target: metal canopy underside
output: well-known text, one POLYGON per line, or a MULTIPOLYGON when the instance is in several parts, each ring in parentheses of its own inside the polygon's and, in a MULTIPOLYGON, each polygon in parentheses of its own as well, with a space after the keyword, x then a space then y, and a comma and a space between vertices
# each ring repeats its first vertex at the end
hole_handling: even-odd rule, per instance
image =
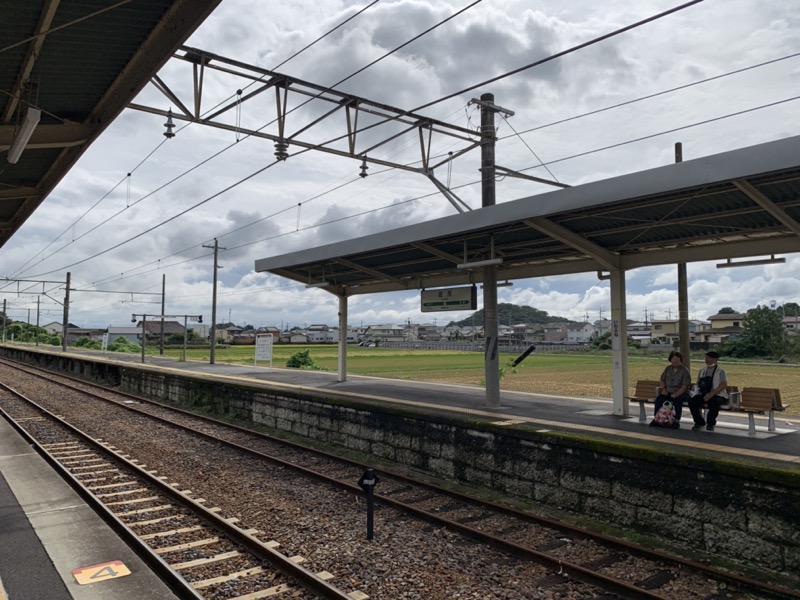
POLYGON ((483 268, 457 268, 461 264, 502 258, 497 268, 497 280, 515 279, 710 260, 731 259, 800 251, 800 136, 781 140, 525 198, 398 229, 256 261, 254 270, 279 275, 304 284, 317 284, 332 293, 347 296, 358 294, 481 283, 483 268))
POLYGON ((222 0, 138 0, 111 2, 104 0, 4 0, 0 6, 0 248, 4 245, 54 188, 86 149, 136 95, 172 54, 222 0), (29 105, 42 110, 41 120, 16 165, 7 163, 6 154, 29 105))

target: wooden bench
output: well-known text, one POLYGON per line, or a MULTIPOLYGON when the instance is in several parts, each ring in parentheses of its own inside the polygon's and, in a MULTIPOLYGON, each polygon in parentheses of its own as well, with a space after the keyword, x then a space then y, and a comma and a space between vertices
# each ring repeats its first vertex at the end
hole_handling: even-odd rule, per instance
POLYGON ((647 413, 645 407, 645 403, 654 403, 657 396, 660 385, 660 381, 656 380, 637 380, 635 391, 632 396, 626 396, 625 398, 630 401, 639 403, 640 410, 639 415, 639 422, 647 422, 647 413))
POLYGON ((768 431, 772 432, 776 430, 774 413, 777 411, 782 411, 786 409, 788 405, 783 405, 781 401, 780 390, 771 388, 746 388, 741 391, 741 402, 737 410, 743 411, 748 413, 749 422, 748 435, 752 436, 756 435, 755 421, 754 417, 756 413, 761 414, 768 413, 768 431))

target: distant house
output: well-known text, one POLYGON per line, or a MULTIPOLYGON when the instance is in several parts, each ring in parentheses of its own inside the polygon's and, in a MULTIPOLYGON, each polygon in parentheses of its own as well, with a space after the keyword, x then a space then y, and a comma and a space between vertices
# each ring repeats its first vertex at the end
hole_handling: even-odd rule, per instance
POLYGON ((710 328, 698 332, 698 337, 704 342, 712 344, 717 344, 722 343, 729 339, 740 335, 743 329, 741 325, 746 315, 739 313, 729 313, 709 316, 710 328))
POLYGON ((338 341, 338 332, 332 331, 328 325, 320 324, 311 324, 305 331, 309 343, 333 343, 338 341))
MULTIPOLYGON (((60 335, 63 331, 63 325, 59 322, 52 322, 42 326, 43 330, 44 329, 50 334, 60 335)), ((71 323, 70 326, 75 327, 71 323)))
POLYGON ((532 343, 544 341, 545 337, 544 327, 540 324, 519 323, 512 326, 509 337, 515 344, 527 345, 532 343))
POLYGON ((428 341, 439 341, 442 337, 441 329, 434 324, 428 323, 417 325, 417 339, 428 341))
POLYGON ((590 323, 586 322, 580 323, 572 323, 567 325, 567 341, 571 343, 587 343, 592 340, 596 333, 594 326, 590 323))
POLYGON ((250 331, 245 331, 232 337, 228 342, 234 345, 255 345, 256 339, 256 335, 254 330, 248 330, 250 331))
POLYGON ((106 331, 105 329, 91 328, 68 327, 66 336, 68 345, 74 345, 79 339, 84 338, 95 341, 102 341, 104 335, 106 331))
MULTIPOLYGON (((161 338, 162 324, 161 320, 148 320, 137 322, 137 328, 141 329, 144 322, 144 334, 147 342, 160 341, 161 338)), ((165 339, 173 335, 184 335, 185 329, 183 325, 176 321, 163 320, 163 333, 165 339)))
POLYGON ((563 343, 567 341, 568 338, 567 323, 549 323, 544 325, 544 341, 554 343, 563 343))
POLYGON ((233 342, 234 337, 240 334, 244 331, 242 328, 235 326, 229 326, 224 328, 217 328, 215 332, 217 339, 220 339, 227 343, 233 342))
MULTIPOLYGON (((63 331, 63 325, 59 322, 51 322, 41 327, 44 329, 51 335, 62 335, 63 331)), ((77 328, 77 326, 71 323, 68 323, 68 328, 77 328)))
POLYGON ((782 319, 784 328, 789 336, 794 336, 800 334, 800 317, 796 316, 787 316, 782 319))
POLYGON ((117 339, 121 337, 129 342, 136 343, 141 343, 141 334, 142 332, 141 327, 110 327, 107 329, 108 335, 108 343, 111 344, 117 339))
POLYGON ((401 325, 387 324, 384 325, 372 325, 367 328, 364 335, 364 341, 406 341, 405 326, 401 325))
POLYGON ((259 327, 256 331, 256 335, 260 335, 269 334, 273 337, 273 342, 277 342, 281 339, 281 334, 280 330, 276 327, 272 326, 268 326, 264 327, 259 327))
POLYGON ((289 343, 296 344, 305 344, 309 343, 309 339, 307 335, 301 332, 296 331, 292 332, 289 338, 289 343))

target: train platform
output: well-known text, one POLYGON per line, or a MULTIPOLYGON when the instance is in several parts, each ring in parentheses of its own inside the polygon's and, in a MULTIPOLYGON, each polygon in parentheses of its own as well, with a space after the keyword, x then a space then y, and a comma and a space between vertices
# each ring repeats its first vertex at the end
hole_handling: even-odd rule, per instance
MULTIPOLYGON (((138 356, 79 351, 67 353, 97 362, 123 363, 132 368, 154 369, 221 383, 261 385, 342 397, 381 407, 402 406, 415 412, 490 422, 496 425, 559 431, 716 457, 749 460, 790 470, 800 467, 800 418, 794 420, 778 413, 775 432, 767 431, 766 417, 757 417, 757 434, 749 436, 747 414, 721 411, 715 432, 692 431, 688 407, 684 410, 682 427, 674 430, 648 426, 649 421, 640 422, 638 406, 632 404, 630 416, 612 415, 612 399, 549 395, 501 391, 500 407, 487 407, 483 387, 433 383, 352 375, 344 382, 338 382, 336 373, 249 365, 213 364, 149 356, 143 364, 138 356)), ((161 598, 167 599, 175 597, 121 539, 101 520, 4 419, 0 421, 0 600, 87 600, 161 598), (131 575, 117 577, 118 565, 124 565, 131 575)), ((654 407, 648 404, 648 418, 654 407)))
POLYGON ((98 354, 97 359, 133 363, 149 368, 174 370, 204 378, 280 386, 298 390, 318 391, 353 398, 378 405, 401 405, 422 413, 436 413, 450 416, 484 420, 498 424, 583 433, 597 437, 658 445, 667 448, 712 456, 747 457, 757 462, 775 463, 800 467, 800 417, 794 418, 777 411, 775 418, 776 431, 768 431, 767 415, 756 415, 756 435, 748 435, 748 414, 739 412, 721 411, 715 431, 692 431, 693 424, 688 407, 684 407, 680 430, 648 426, 654 405, 646 405, 648 420, 640 421, 638 404, 631 404, 629 416, 613 415, 611 398, 596 398, 548 395, 501 390, 500 407, 487 407, 484 389, 478 386, 429 383, 416 381, 349 375, 345 382, 337 382, 337 373, 261 366, 237 365, 178 360, 159 356, 147 356, 143 366, 137 356, 98 354))
POLYGON ((48 464, 5 419, 0 418, 0 600, 112 600, 172 599, 177 598, 163 583, 48 464))

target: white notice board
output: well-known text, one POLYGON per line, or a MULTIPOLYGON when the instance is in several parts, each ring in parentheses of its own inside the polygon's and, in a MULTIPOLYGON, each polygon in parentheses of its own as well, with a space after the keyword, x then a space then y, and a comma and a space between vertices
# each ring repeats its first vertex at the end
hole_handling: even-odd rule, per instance
POLYGON ((270 368, 272 367, 273 351, 273 336, 270 334, 262 334, 256 336, 255 359, 254 364, 261 360, 270 360, 270 368))

